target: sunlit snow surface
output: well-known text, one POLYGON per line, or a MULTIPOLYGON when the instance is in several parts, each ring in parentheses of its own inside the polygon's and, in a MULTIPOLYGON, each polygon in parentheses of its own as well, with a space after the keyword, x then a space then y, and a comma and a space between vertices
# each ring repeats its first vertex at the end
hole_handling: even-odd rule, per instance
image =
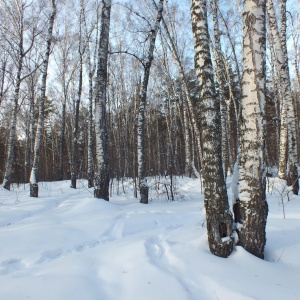
MULTIPOLYGON (((273 181, 269 182, 272 194, 268 193, 269 213, 267 232, 266 260, 264 261, 249 254, 238 246, 227 260, 210 255, 207 242, 203 208, 203 196, 200 192, 200 180, 177 178, 176 202, 166 201, 165 186, 161 185, 159 190, 150 181, 151 199, 149 205, 140 204, 133 196, 133 191, 129 185, 124 185, 125 195, 120 182, 119 191, 123 193, 118 196, 116 185, 110 202, 93 198, 93 190, 86 188, 88 182, 78 181, 78 190, 69 189, 70 182, 39 183, 40 198, 29 198, 29 185, 14 186, 12 191, 0 190, 0 300, 19 300, 23 299, 40 300, 143 300, 226 299, 230 300, 253 299, 295 299, 300 300, 300 197, 293 197, 285 206, 286 219, 283 219, 282 207, 279 203, 280 195, 280 182, 274 182, 278 189, 272 191, 273 181)), ((228 185, 230 195, 230 179, 228 185)))

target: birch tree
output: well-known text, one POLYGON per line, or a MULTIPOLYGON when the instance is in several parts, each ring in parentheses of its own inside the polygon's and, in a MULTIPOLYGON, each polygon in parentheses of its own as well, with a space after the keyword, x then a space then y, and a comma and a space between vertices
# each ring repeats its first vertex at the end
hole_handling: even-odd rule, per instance
MULTIPOLYGON (((282 179, 286 179, 289 186, 293 186, 293 190, 294 194, 298 194, 299 187, 298 182, 298 165, 297 135, 294 104, 293 104, 291 84, 289 73, 287 53, 286 40, 286 20, 285 13, 283 13, 282 21, 281 36, 278 29, 276 17, 272 0, 267 0, 268 17, 271 39, 274 45, 275 51, 275 63, 277 71, 279 75, 279 84, 281 103, 281 120, 280 143, 279 175, 282 179)), ((285 10, 285 6, 283 4, 283 10, 285 10)))
POLYGON ((146 105, 148 83, 149 81, 151 65, 153 60, 153 54, 155 46, 156 37, 159 29, 159 25, 162 18, 163 6, 164 0, 160 0, 157 7, 157 14, 155 22, 153 27, 151 33, 149 40, 149 47, 147 55, 143 62, 143 68, 144 66, 142 83, 139 98, 140 98, 139 105, 138 128, 138 138, 137 142, 138 148, 138 175, 139 179, 140 199, 140 203, 148 204, 148 194, 149 188, 147 184, 146 173, 146 162, 145 158, 146 150, 146 142, 145 144, 146 136, 145 111, 146 105))
POLYGON ((266 241, 266 234, 265 230, 268 211, 268 206, 265 191, 266 185, 265 146, 265 80, 266 76, 265 69, 266 37, 266 0, 245 0, 244 4, 243 21, 244 25, 243 46, 243 83, 242 88, 243 96, 241 102, 241 137, 239 161, 239 199, 235 207, 236 219, 241 225, 237 230, 239 240, 238 244, 245 248, 249 252, 260 258, 264 258, 264 249, 266 241))
POLYGON ((96 26, 94 54, 93 60, 92 61, 91 49, 90 45, 92 40, 91 36, 93 31, 93 26, 88 29, 86 11, 84 11, 83 16, 83 21, 85 38, 87 43, 86 50, 87 69, 88 75, 88 83, 89 81, 88 90, 88 123, 88 153, 87 164, 88 186, 89 188, 94 186, 93 179, 93 134, 94 130, 93 113, 93 80, 96 68, 96 60, 98 41, 98 32, 99 28, 98 24, 99 20, 99 6, 97 2, 95 3, 96 9, 96 18, 95 23, 96 26))
POLYGON ((39 162, 40 156, 41 140, 43 131, 44 113, 44 109, 46 94, 46 88, 48 67, 51 47, 52 42, 53 38, 52 34, 53 30, 54 22, 56 14, 56 4, 55 0, 51 0, 51 14, 49 19, 49 23, 47 35, 46 46, 45 53, 43 58, 42 73, 42 78, 40 91, 39 106, 39 113, 35 138, 33 163, 30 178, 30 197, 38 197, 38 182, 39 162))
POLYGON ((109 199, 109 180, 108 157, 107 132, 106 121, 106 109, 107 87, 107 64, 108 52, 109 36, 110 22, 111 4, 111 0, 102 0, 102 9, 101 28, 98 53, 97 71, 95 89, 95 120, 96 142, 97 170, 95 175, 94 194, 95 198, 101 198, 108 201, 109 199))
POLYGON ((207 15, 207 0, 193 0, 191 9, 194 40, 195 62, 195 67, 200 86, 200 94, 201 124, 203 144, 203 169, 204 191, 204 199, 209 247, 211 252, 217 256, 228 257, 232 251, 233 247, 233 241, 231 236, 232 218, 229 208, 227 191, 223 173, 221 153, 221 137, 218 128, 218 120, 217 115, 220 107, 216 94, 213 75, 213 68, 210 54, 207 15))
MULTIPOLYGON (((180 77, 182 81, 183 87, 186 97, 186 110, 187 117, 189 116, 191 121, 191 125, 194 133, 198 150, 199 156, 199 161, 202 165, 202 155, 201 136, 200 132, 193 107, 189 89, 188 84, 188 79, 185 73, 177 45, 177 43, 174 38, 171 34, 166 22, 162 17, 162 21, 164 28, 165 33, 169 42, 168 44, 167 44, 177 65, 180 77)), ((189 157, 189 151, 187 143, 186 146, 186 169, 192 169, 196 177, 200 177, 200 175, 194 164, 194 160, 189 157)), ((189 135, 187 135, 186 138, 189 139, 189 135)), ((154 0, 151 1, 155 4, 154 0)), ((184 119, 187 121, 188 118, 184 119)), ((185 133, 188 134, 187 130, 185 133)))
POLYGON ((17 120, 17 115, 19 108, 19 101, 21 82, 33 73, 36 69, 24 76, 22 76, 24 65, 24 59, 30 52, 33 46, 37 33, 36 23, 32 28, 32 31, 27 49, 25 46, 25 35, 28 28, 29 20, 25 18, 25 10, 29 10, 30 6, 20 1, 16 1, 13 7, 6 1, 1 1, 11 18, 12 22, 12 28, 4 27, 7 34, 7 42, 10 47, 10 54, 16 66, 16 74, 14 80, 14 89, 12 102, 13 104, 13 108, 11 118, 11 123, 6 164, 4 179, 3 184, 3 188, 10 190, 10 185, 13 172, 13 168, 15 151, 15 144, 17 120), (17 45, 16 49, 11 46, 17 45))
POLYGON ((226 178, 227 174, 229 163, 229 156, 228 133, 228 125, 227 106, 225 100, 224 90, 225 82, 225 67, 223 62, 222 53, 220 33, 218 16, 219 2, 218 0, 214 0, 212 4, 212 8, 214 28, 215 57, 216 67, 215 65, 215 70, 217 86, 218 90, 217 90, 220 103, 221 130, 222 150, 222 154, 223 168, 226 178))
POLYGON ((83 0, 80 0, 80 8, 78 24, 79 28, 78 45, 78 87, 75 104, 75 108, 73 126, 73 145, 72 149, 71 170, 71 188, 76 188, 76 182, 78 174, 78 138, 79 116, 79 112, 82 92, 83 80, 83 64, 84 54, 86 46, 86 42, 82 33, 83 20, 84 10, 84 4, 83 0))

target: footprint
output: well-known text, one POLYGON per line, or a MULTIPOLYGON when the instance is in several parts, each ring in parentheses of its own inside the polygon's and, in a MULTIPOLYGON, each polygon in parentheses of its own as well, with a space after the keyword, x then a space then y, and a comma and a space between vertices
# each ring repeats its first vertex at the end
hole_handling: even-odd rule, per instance
POLYGON ((6 275, 11 273, 17 271, 24 269, 26 267, 22 260, 18 259, 10 259, 1 263, 0 268, 0 274, 2 275, 6 275))
POLYGON ((45 262, 49 262, 54 260, 57 259, 62 256, 63 252, 61 248, 49 251, 46 251, 41 254, 39 259, 34 263, 36 264, 41 264, 45 262))
POLYGON ((161 244, 161 240, 157 237, 151 237, 145 240, 145 245, 146 251, 151 261, 156 263, 157 259, 163 258, 162 257, 164 253, 164 249, 161 244))

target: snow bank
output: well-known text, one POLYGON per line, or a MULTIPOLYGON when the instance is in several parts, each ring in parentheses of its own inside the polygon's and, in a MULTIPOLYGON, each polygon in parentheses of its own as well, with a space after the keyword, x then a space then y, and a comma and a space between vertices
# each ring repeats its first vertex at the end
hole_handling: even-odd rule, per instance
POLYGON ((40 183, 40 198, 29 198, 29 185, 18 187, 14 186, 12 191, 0 190, 0 300, 18 300, 22 299, 41 300, 80 300, 84 299, 127 300, 141 299, 145 300, 224 299, 232 300, 249 299, 300 299, 300 256, 300 199, 296 196, 285 205, 286 219, 283 219, 282 206, 274 190, 267 195, 270 209, 267 230, 266 261, 261 260, 249 254, 242 247, 237 247, 228 259, 213 256, 208 249, 203 208, 203 195, 201 195, 199 179, 177 178, 177 194, 181 200, 172 202, 163 200, 163 185, 159 191, 157 185, 152 184, 151 196, 152 200, 149 205, 142 205, 134 198, 129 184, 125 183, 124 189, 127 193, 116 196, 116 188, 110 202, 100 200, 93 198, 93 191, 88 189, 86 181, 78 182, 79 189, 69 189, 69 182, 40 183))

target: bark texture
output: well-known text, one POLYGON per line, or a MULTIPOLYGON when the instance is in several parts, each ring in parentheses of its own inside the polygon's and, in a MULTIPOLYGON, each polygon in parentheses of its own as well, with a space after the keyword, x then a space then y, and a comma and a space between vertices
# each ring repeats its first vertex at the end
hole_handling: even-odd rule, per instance
POLYGON ((218 123, 221 121, 217 118, 220 107, 215 89, 212 64, 209 45, 209 39, 207 19, 207 4, 206 0, 193 0, 191 9, 194 38, 195 60, 195 67, 200 86, 200 97, 201 123, 203 146, 203 166, 204 192, 204 201, 206 212, 206 216, 208 239, 210 250, 213 254, 223 257, 228 257, 232 251, 233 247, 233 242, 231 234, 232 218, 229 208, 226 186, 223 173, 221 153, 221 137, 218 128, 218 123))
POLYGON ((13 168, 15 152, 16 124, 17 126, 17 114, 19 106, 19 97, 20 93, 21 77, 23 65, 24 58, 26 54, 24 52, 24 36, 23 38, 24 32, 24 5, 19 12, 20 13, 17 18, 19 29, 18 51, 17 54, 18 55, 16 63, 17 70, 14 87, 12 116, 8 146, 8 151, 5 171, 3 184, 3 188, 10 190, 10 185, 13 173, 13 168))
POLYGON ((235 220, 243 225, 238 227, 237 231, 239 239, 239 244, 249 252, 260 258, 264 258, 264 249, 266 241, 266 234, 265 230, 268 211, 268 207, 265 194, 266 182, 265 149, 265 77, 266 27, 265 20, 266 0, 245 0, 243 18, 244 25, 243 48, 243 84, 242 89, 243 95, 241 103, 241 139, 239 161, 239 199, 235 206, 235 220))
POLYGON ((286 179, 289 186, 293 186, 293 190, 294 194, 298 194, 299 189, 298 178, 298 168, 297 131, 296 126, 295 111, 293 102, 287 55, 286 36, 286 26, 285 1, 282 2, 282 8, 281 37, 277 25, 275 12, 272 0, 267 0, 268 15, 268 19, 270 31, 275 50, 276 59, 275 62, 277 71, 278 69, 279 79, 279 85, 281 101, 281 121, 280 144, 280 151, 279 174, 281 178, 286 179))
POLYGON ((40 151, 42 134, 43 130, 44 116, 44 108, 46 93, 46 89, 47 75, 50 53, 51 49, 51 45, 53 37, 53 30, 54 22, 56 14, 56 5, 55 0, 51 1, 52 8, 51 17, 50 15, 49 23, 47 39, 46 49, 43 63, 42 68, 42 78, 40 96, 39 101, 40 99, 39 106, 39 113, 36 132, 35 138, 33 163, 30 178, 30 197, 38 197, 38 177, 39 167, 40 151))
POLYGON ((95 91, 95 120, 96 142, 97 170, 95 177, 94 192, 94 196, 109 201, 109 179, 107 134, 106 119, 106 108, 107 86, 107 64, 108 52, 109 36, 110 22, 111 4, 111 0, 102 0, 102 9, 101 28, 98 53, 97 73, 95 91))

